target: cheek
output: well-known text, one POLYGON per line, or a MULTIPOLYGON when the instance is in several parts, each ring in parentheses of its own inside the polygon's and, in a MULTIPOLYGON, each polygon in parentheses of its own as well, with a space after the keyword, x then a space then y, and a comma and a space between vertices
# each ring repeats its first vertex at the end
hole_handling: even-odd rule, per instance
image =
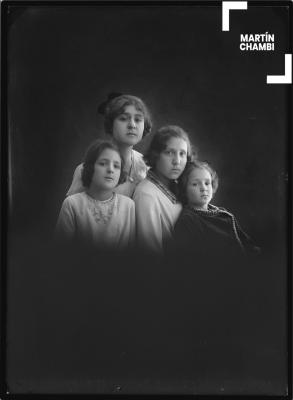
POLYGON ((140 130, 141 134, 143 134, 145 126, 144 122, 142 123, 141 123, 139 127, 139 132, 140 130))
POLYGON ((165 164, 165 160, 164 160, 162 155, 160 155, 156 162, 155 169, 160 170, 158 171, 164 170, 165 164))
POLYGON ((114 137, 116 133, 116 136, 118 133, 119 135, 123 126, 123 123, 122 125, 121 121, 116 120, 115 122, 114 120, 113 126, 112 133, 113 131, 113 135, 114 137))
POLYGON ((195 196, 195 192, 193 188, 192 187, 188 187, 186 193, 188 199, 190 199, 194 197, 195 196))

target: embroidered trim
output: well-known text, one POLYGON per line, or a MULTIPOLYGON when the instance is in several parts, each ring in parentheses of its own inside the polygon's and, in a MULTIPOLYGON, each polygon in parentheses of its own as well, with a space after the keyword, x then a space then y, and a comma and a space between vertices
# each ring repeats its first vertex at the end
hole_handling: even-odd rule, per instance
POLYGON ((146 178, 154 184, 168 197, 170 201, 174 204, 178 203, 177 196, 176 198, 175 194, 170 191, 158 178, 153 171, 149 170, 146 178))
POLYGON ((96 223, 100 223, 107 224, 108 222, 111 218, 114 210, 115 202, 117 196, 114 192, 110 199, 104 201, 96 200, 86 193, 87 196, 89 200, 88 205, 89 209, 91 212, 93 216, 96 223))

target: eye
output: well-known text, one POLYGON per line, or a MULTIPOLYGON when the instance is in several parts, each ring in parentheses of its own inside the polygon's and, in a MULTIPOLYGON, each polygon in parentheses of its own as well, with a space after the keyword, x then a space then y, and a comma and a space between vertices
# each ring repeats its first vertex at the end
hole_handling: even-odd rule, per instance
POLYGON ((136 123, 144 122, 144 118, 142 117, 136 117, 135 120, 136 123))
POLYGON ((120 164, 114 164, 114 168, 117 169, 119 169, 120 171, 121 167, 120 164))
POLYGON ((121 121, 127 121, 127 116, 122 114, 117 118, 121 121))
POLYGON ((185 151, 181 151, 180 154, 181 157, 186 157, 186 152, 185 151))

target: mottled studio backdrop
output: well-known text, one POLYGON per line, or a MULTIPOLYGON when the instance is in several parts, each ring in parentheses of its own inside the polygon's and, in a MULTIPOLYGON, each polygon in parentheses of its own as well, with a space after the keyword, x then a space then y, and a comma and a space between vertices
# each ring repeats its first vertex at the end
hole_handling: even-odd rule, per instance
MULTIPOLYGON (((204 3, 187 6, 122 5, 110 6, 25 6, 9 7, 7 35, 8 46, 9 176, 10 215, 9 220, 7 347, 8 378, 11 392, 24 392, 28 390, 110 392, 117 389, 123 371, 128 371, 128 391, 148 392, 152 388, 190 393, 222 393, 228 386, 227 393, 284 394, 286 389, 286 328, 285 324, 286 266, 286 177, 288 85, 266 85, 266 75, 282 75, 284 71, 284 54, 289 50, 289 10, 286 6, 257 5, 250 3, 247 11, 231 11, 230 32, 222 32, 221 4, 204 3), (50 236, 74 170, 91 141, 103 135, 103 120, 97 113, 97 106, 112 91, 138 95, 150 107, 155 129, 165 124, 177 124, 189 133, 201 159, 210 161, 220 176, 220 186, 213 203, 231 210, 238 218, 243 227, 263 249, 264 260, 257 271, 253 271, 241 289, 246 293, 253 293, 248 303, 255 313, 240 354, 228 364, 209 364, 204 357, 210 347, 198 346, 206 365, 204 373, 198 363, 195 374, 190 363, 184 378, 167 376, 164 382, 147 381, 139 386, 138 382, 149 377, 149 371, 134 380, 130 363, 115 372, 115 380, 110 366, 106 373, 101 360, 93 348, 94 338, 87 339, 87 333, 100 329, 93 312, 86 318, 81 301, 75 301, 81 308, 72 310, 68 319, 73 325, 74 316, 82 314, 83 322, 74 326, 72 335, 65 333, 64 318, 52 311, 58 309, 66 295, 71 274, 62 282, 58 270, 46 263, 42 239, 50 236), (240 33, 274 33, 275 51, 244 52, 239 49, 240 33), (60 285, 54 292, 50 286, 54 280, 60 285), (88 383, 87 379, 102 378, 98 383, 88 383), (180 385, 187 375, 192 383, 180 385), (79 358, 71 359, 76 351, 80 352, 79 358)), ((130 285, 139 289, 139 261, 136 265, 137 280, 130 285)), ((113 364, 119 365, 124 350, 121 344, 118 362, 112 353, 113 364)), ((148 138, 137 147, 142 153, 147 148, 148 138)), ((99 301, 94 296, 95 291, 92 287, 92 304, 99 301)), ((87 289, 82 287, 78 295, 83 297, 87 289)), ((156 363, 149 362, 151 371, 156 370, 156 363)), ((156 275, 153 267, 151 274, 155 283, 156 275)), ((134 338, 128 341, 133 346, 134 338)))

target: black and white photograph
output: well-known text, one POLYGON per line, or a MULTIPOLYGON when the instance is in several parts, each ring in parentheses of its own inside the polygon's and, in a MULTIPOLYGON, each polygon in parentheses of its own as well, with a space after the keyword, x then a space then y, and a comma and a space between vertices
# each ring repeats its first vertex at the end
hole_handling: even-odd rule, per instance
POLYGON ((1 214, 2 294, 1 303, 2 359, 1 394, 8 398, 15 395, 136 395, 252 396, 292 398, 291 355, 291 227, 292 41, 292 1, 127 1, 52 1, 8 1, 1 2, 2 51, 1 214))

